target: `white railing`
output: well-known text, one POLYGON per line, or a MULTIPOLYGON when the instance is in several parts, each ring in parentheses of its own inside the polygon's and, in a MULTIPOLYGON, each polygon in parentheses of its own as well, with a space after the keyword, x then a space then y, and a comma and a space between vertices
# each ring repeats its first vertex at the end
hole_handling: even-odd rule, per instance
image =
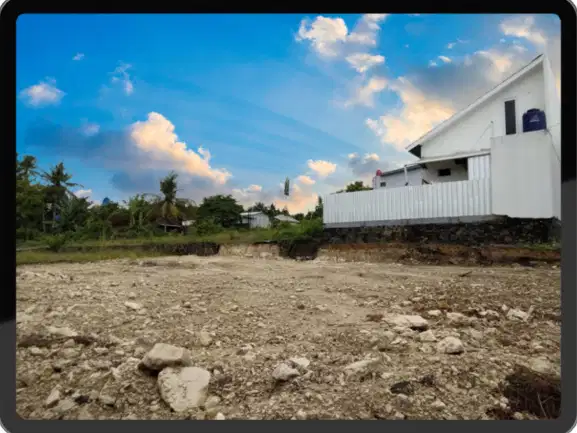
POLYGON ((337 224, 357 224, 418 219, 450 218, 487 216, 491 215, 491 182, 490 178, 440 183, 430 185, 401 187, 388 189, 382 188, 376 190, 326 195, 323 200, 323 216, 324 224, 330 225, 337 224))

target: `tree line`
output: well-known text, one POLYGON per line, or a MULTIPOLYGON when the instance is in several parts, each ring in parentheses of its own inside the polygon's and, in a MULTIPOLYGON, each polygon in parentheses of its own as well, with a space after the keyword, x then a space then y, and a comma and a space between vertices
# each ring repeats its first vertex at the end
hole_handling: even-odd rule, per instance
MULTIPOLYGON (((86 198, 77 196, 72 192, 72 188, 84 188, 73 181, 73 176, 61 162, 46 171, 40 170, 36 158, 28 154, 20 158, 16 156, 16 232, 18 241, 28 241, 43 238, 46 234, 61 235, 76 240, 134 238, 146 236, 165 235, 168 226, 182 226, 184 221, 193 220, 192 230, 199 235, 213 234, 223 230, 242 228, 241 213, 245 211, 260 211, 272 218, 278 215, 290 215, 288 208, 278 209, 273 202, 269 205, 259 202, 245 209, 232 195, 217 195, 206 197, 199 203, 178 196, 178 173, 172 172, 159 181, 159 193, 139 193, 122 202, 106 200, 96 205, 86 198)), ((298 220, 322 220, 322 201, 320 197, 313 211, 291 215, 298 220)), ((359 181, 347 186, 346 191, 359 190, 359 181)))

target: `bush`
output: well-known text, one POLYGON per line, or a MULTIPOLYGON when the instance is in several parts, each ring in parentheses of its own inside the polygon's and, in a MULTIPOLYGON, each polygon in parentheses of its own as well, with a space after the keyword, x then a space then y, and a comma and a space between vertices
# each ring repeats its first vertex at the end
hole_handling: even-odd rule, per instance
POLYGON ((195 228, 196 232, 199 236, 203 236, 215 234, 220 232, 224 229, 220 225, 216 224, 213 220, 202 220, 197 223, 195 228))
POLYGON ((57 235, 53 235, 45 237, 44 241, 50 251, 56 252, 60 251, 62 247, 66 244, 67 240, 67 239, 66 235, 62 234, 55 234, 57 235))

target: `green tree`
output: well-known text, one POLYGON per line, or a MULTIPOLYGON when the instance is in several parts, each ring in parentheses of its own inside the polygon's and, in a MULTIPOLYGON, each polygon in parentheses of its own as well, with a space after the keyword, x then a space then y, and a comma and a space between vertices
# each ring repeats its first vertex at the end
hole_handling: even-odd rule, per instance
POLYGON ((347 185, 345 189, 337 191, 336 193, 349 192, 372 190, 372 187, 364 185, 363 181, 356 181, 347 185))
POLYGON ((193 202, 187 199, 177 198, 178 188, 177 177, 178 179, 178 174, 174 171, 170 173, 160 181, 160 187, 161 195, 156 197, 154 205, 160 211, 160 215, 166 222, 177 222, 181 221, 185 211, 193 202))
POLYGON ((240 215, 243 211, 243 207, 237 203, 235 199, 230 195, 217 195, 204 198, 198 209, 198 219, 201 221, 212 221, 220 226, 224 228, 228 228, 236 226, 240 223, 241 218, 240 215))

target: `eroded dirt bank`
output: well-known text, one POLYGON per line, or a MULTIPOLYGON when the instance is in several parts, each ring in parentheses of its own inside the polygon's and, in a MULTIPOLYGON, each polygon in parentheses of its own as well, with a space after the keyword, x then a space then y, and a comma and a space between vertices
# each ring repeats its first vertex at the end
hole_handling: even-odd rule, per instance
POLYGON ((342 263, 326 257, 311 261, 292 261, 264 255, 265 259, 218 256, 206 257, 187 256, 138 261, 122 261, 18 267, 17 411, 23 418, 68 419, 200 419, 217 417, 249 419, 359 419, 489 419, 499 417, 532 418, 555 415, 517 406, 503 396, 502 382, 520 363, 542 372, 558 371, 560 338, 560 274, 554 267, 491 267, 429 266, 392 263, 342 263), (159 379, 137 365, 156 343, 165 343, 187 349, 191 364, 211 373, 205 401, 198 408, 174 413, 159 392, 159 379), (285 363, 291 372, 279 381, 279 365, 285 363))

